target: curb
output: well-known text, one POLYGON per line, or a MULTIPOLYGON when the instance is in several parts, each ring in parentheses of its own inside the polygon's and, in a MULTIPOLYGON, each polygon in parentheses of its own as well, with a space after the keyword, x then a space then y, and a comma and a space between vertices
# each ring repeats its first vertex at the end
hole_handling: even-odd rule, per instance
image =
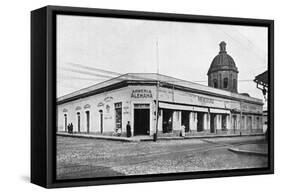
POLYGON ((105 137, 99 136, 93 136, 81 135, 65 134, 57 133, 58 136, 68 137, 79 138, 95 139, 101 139, 115 141, 130 142, 138 142, 141 140, 133 139, 122 138, 107 136, 103 136, 105 137))
POLYGON ((197 137, 197 139, 201 138, 199 139, 203 138, 201 139, 210 138, 222 138, 237 137, 244 137, 259 136, 264 136, 264 134, 260 133, 262 134, 243 134, 245 135, 241 134, 243 135, 238 134, 226 135, 219 135, 207 136, 209 135, 203 136, 185 136, 184 139, 196 139, 197 137))
MULTIPOLYGON (((140 139, 128 138, 124 137, 106 136, 98 136, 82 134, 77 134, 61 133, 57 133, 58 136, 70 137, 79 138, 97 139, 101 139, 114 141, 129 142, 136 142, 153 141, 153 138, 151 137, 140 139)), ((175 140, 194 139, 199 139, 220 138, 239 137, 261 136, 264 136, 264 134, 254 134, 240 135, 236 134, 234 135, 230 135, 204 136, 189 136, 179 137, 181 136, 173 137, 158 137, 157 140, 169 141, 170 140, 175 140)))
POLYGON ((228 148, 228 150, 236 153, 246 154, 250 155, 254 155, 267 156, 268 154, 264 152, 251 151, 247 150, 243 150, 235 148, 228 148))

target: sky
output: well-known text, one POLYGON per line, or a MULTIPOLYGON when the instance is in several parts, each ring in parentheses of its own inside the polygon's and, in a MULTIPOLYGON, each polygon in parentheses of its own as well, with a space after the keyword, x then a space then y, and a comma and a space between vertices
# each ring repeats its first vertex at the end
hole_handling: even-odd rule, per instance
POLYGON ((213 59, 219 53, 219 44, 222 40, 226 42, 226 51, 234 60, 239 71, 238 78, 238 93, 248 93, 253 97, 263 99, 262 92, 256 88, 256 84, 252 81, 255 76, 267 70, 268 59, 267 56, 268 52, 267 31, 266 27, 223 25, 199 23, 175 22, 144 20, 75 16, 57 15, 57 96, 59 97, 91 85, 107 80, 120 74, 131 73, 157 73, 157 57, 158 55, 159 73, 182 79, 189 81, 193 81, 204 85, 208 84, 208 79, 207 72, 213 59))

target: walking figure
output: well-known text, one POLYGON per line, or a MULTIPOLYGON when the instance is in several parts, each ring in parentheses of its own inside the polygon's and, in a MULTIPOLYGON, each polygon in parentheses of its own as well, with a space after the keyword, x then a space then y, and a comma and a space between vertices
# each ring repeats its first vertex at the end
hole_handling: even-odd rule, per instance
POLYGON ((126 131, 127 137, 131 137, 131 129, 130 122, 129 120, 126 126, 126 131))

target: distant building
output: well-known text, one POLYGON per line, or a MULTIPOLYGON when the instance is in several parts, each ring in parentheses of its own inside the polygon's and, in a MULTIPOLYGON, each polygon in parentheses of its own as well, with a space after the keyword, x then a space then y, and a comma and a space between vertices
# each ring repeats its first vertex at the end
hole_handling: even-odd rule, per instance
MULTIPOLYGON (((264 71, 264 72, 260 74, 255 77, 254 81, 257 85, 257 88, 261 90, 263 94, 266 101, 267 101, 268 91, 268 71, 264 71)), ((268 114, 267 105, 263 111, 263 132, 266 132, 268 128, 268 114)))
POLYGON ((75 133, 92 133, 110 135, 114 133, 117 129, 125 133, 127 121, 130 121, 132 135, 152 135, 156 130, 156 122, 158 119, 158 129, 159 135, 172 134, 178 134, 183 127, 185 128, 185 135, 234 134, 240 134, 262 133, 263 129, 262 118, 263 114, 262 110, 263 104, 262 100, 243 95, 237 93, 237 77, 238 71, 233 59, 226 54, 225 45, 223 41, 220 45, 220 51, 219 55, 215 57, 208 72, 210 87, 160 74, 138 74, 132 73, 123 75, 61 97, 57 98, 57 116, 58 120, 57 127, 57 131, 67 131, 67 127, 69 123, 73 123, 75 133), (156 116, 156 104, 157 92, 158 90, 159 110, 159 117, 156 116), (158 82, 160 82, 160 88, 156 87, 158 82))

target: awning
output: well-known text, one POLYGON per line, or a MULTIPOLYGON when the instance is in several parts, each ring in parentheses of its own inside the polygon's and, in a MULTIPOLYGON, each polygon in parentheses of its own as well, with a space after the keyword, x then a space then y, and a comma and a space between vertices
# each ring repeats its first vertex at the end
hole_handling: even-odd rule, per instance
POLYGON ((188 105, 184 105, 172 104, 161 102, 159 102, 159 107, 162 108, 168 109, 179 110, 185 110, 189 111, 202 112, 208 112, 208 108, 198 107, 196 107, 188 105))
POLYGON ((211 108, 210 111, 210 113, 225 114, 230 114, 230 110, 221 109, 217 109, 211 108))

